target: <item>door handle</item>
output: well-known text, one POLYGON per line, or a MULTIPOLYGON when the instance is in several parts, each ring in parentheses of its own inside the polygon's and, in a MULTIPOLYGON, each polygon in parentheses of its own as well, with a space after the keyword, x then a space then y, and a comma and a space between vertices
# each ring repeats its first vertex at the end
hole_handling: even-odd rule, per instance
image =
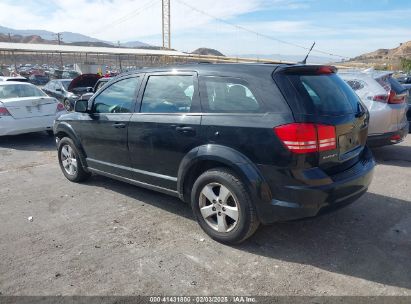
POLYGON ((194 135, 196 133, 194 128, 185 126, 178 126, 175 128, 177 132, 188 135, 194 135))
POLYGON ((126 124, 124 123, 115 123, 111 125, 115 128, 125 128, 126 126, 126 124))

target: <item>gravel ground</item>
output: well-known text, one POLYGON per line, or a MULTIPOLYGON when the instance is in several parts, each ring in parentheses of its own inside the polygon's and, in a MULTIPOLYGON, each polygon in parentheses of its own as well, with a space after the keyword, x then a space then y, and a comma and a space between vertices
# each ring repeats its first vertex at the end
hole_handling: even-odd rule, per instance
POLYGON ((9 295, 255 295, 411 295, 411 136, 402 144, 373 150, 378 163, 370 191, 353 205, 322 217, 261 227, 255 236, 240 246, 225 246, 211 240, 202 232, 194 220, 189 207, 177 199, 95 175, 85 184, 74 184, 66 180, 58 167, 53 139, 42 133, 0 138, 0 274, 0 294, 9 295))

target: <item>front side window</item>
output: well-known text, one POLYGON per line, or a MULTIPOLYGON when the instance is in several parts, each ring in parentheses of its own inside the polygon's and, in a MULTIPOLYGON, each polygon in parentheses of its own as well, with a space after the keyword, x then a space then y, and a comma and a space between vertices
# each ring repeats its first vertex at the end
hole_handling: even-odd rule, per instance
POLYGON ((93 106, 93 113, 127 113, 131 112, 136 97, 139 81, 139 77, 134 77, 121 80, 115 83, 108 87, 100 94, 94 99, 93 106))
POLYGON ((260 112, 260 105, 255 96, 249 87, 249 85, 242 80, 222 77, 202 77, 201 82, 203 83, 206 95, 206 102, 205 107, 207 112, 217 113, 221 112, 230 113, 237 113, 260 112))
POLYGON ((162 75, 160 76, 150 76, 147 83, 142 102, 141 111, 143 113, 181 113, 190 112, 194 94, 194 77, 190 75, 162 75))

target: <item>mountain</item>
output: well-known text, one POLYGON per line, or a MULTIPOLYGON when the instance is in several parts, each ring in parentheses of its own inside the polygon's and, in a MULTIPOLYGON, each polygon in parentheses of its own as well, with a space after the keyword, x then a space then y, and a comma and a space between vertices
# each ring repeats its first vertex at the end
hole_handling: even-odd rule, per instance
POLYGON ((10 41, 14 43, 26 43, 45 44, 56 44, 56 41, 46 40, 37 35, 24 36, 20 35, 12 35, 11 34, 10 39, 8 35, 0 33, 0 42, 10 42, 10 41))
MULTIPOLYGON (((112 43, 88 36, 82 34, 70 32, 61 32, 63 42, 66 44, 82 45, 95 46, 99 46, 112 47, 116 45, 112 43), (90 44, 85 44, 88 42, 90 44)), ((45 41, 51 41, 56 40, 56 33, 50 31, 42 30, 19 30, 0 26, 0 34, 8 35, 9 32, 11 35, 20 36, 29 36, 27 37, 35 36, 39 37, 45 41)), ((142 42, 136 41, 121 43, 122 46, 132 48, 147 47, 151 46, 142 42)), ((35 43, 55 43, 51 42, 32 42, 35 43)))
POLYGON ((225 56, 220 52, 214 49, 208 48, 199 48, 190 53, 193 54, 204 55, 215 56, 225 56))
POLYGON ((130 42, 121 43, 122 48, 123 47, 132 48, 149 47, 151 45, 138 41, 128 41, 130 42))
POLYGON ((400 68, 400 62, 403 58, 407 59, 411 59, 411 41, 407 41, 409 42, 402 43, 397 47, 390 49, 379 49, 375 51, 363 54, 353 58, 346 62, 345 64, 352 65, 357 65, 370 66, 378 68, 386 68, 395 69, 400 68))
POLYGON ((380 59, 388 59, 388 60, 404 58, 411 58, 411 41, 407 41, 409 42, 401 43, 398 47, 391 49, 379 49, 375 51, 368 53, 363 54, 352 59, 353 60, 359 60, 380 59))
MULTIPOLYGON (((249 58, 257 58, 261 59, 278 60, 288 62, 300 62, 304 59, 306 55, 305 54, 297 55, 272 54, 241 54, 240 57, 249 58)), ((324 64, 329 63, 335 61, 335 58, 324 57, 322 56, 310 55, 307 60, 307 63, 316 64, 324 64)), ((233 55, 234 58, 238 55, 233 55)))

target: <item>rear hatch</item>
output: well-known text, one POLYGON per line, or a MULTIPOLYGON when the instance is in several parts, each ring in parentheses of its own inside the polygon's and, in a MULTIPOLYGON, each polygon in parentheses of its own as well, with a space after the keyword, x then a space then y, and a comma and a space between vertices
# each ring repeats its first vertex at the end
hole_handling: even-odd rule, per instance
POLYGON ((274 73, 274 78, 292 110, 296 124, 301 129, 296 133, 312 132, 304 135, 303 139, 290 142, 293 144, 297 143, 298 147, 289 146, 290 141, 285 142, 286 147, 296 153, 315 155, 315 165, 320 167, 332 175, 348 169, 356 163, 366 144, 369 118, 367 110, 358 97, 346 83, 337 75, 335 67, 321 66, 295 65, 291 66, 280 66, 274 73))
POLYGON ((93 88, 97 82, 101 77, 100 75, 96 74, 83 74, 79 76, 72 80, 68 88, 68 91, 71 92, 81 95, 82 94, 88 92, 88 90, 93 88))
POLYGON ((48 96, 36 87, 29 85, 18 84, 8 85, 0 86, 0 102, 5 107, 12 117, 16 119, 44 116, 55 115, 57 108, 57 101, 53 98, 48 96))

